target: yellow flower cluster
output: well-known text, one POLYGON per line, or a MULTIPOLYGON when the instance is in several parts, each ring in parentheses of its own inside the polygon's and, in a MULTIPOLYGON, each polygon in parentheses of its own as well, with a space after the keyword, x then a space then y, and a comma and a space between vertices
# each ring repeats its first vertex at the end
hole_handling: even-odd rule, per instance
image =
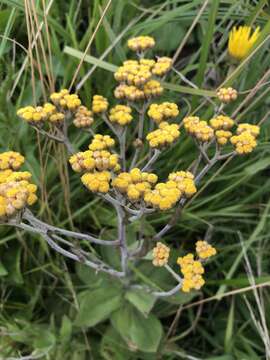
POLYGON ((222 146, 227 144, 228 140, 232 137, 232 133, 230 131, 222 130, 219 130, 215 131, 215 133, 216 139, 218 144, 222 146))
POLYGON ((161 267, 167 264, 168 262, 169 257, 170 253, 170 248, 160 242, 159 241, 155 247, 154 246, 153 253, 153 260, 152 262, 154 266, 161 267))
POLYGON ((25 206, 34 204, 37 199, 36 193, 37 189, 36 185, 30 183, 31 174, 27 171, 23 172, 19 172, 13 171, 18 169, 22 165, 24 161, 24 157, 18 153, 10 151, 0 154, 0 218, 4 218, 9 217, 15 215, 18 211, 23 209, 25 206))
POLYGON ((52 123, 62 122, 63 121, 65 117, 63 113, 57 111, 56 107, 52 104, 50 103, 46 103, 42 106, 36 106, 38 107, 28 106, 21 108, 17 111, 17 115, 23 119, 25 121, 34 124, 39 124, 47 120, 52 123))
POLYGON ((217 252, 216 249, 207 242, 202 240, 200 240, 196 242, 196 252, 200 259, 207 259, 215 255, 216 255, 217 252))
POLYGON ((255 138, 249 131, 245 131, 238 135, 232 136, 230 140, 233 145, 234 145, 235 149, 236 152, 241 155, 243 154, 247 154, 253 151, 253 150, 257 145, 257 143, 255 138))
POLYGON ((197 191, 194 181, 194 176, 191 172, 187 171, 178 171, 176 172, 170 173, 168 179, 176 183, 178 188, 184 196, 188 198, 195 194, 197 191))
POLYGON ((147 113, 150 118, 158 124, 163 121, 169 118, 174 118, 178 116, 179 112, 179 110, 177 104, 168 102, 164 102, 160 104, 151 104, 147 113))
POLYGON ((112 154, 106 150, 102 150, 100 151, 98 150, 94 151, 88 150, 86 151, 77 153, 71 156, 69 160, 73 170, 77 172, 88 171, 93 171, 98 170, 96 171, 110 170, 117 171, 119 170, 118 155, 116 154, 112 154))
POLYGON ((158 129, 151 132, 146 136, 146 138, 149 142, 150 147, 154 148, 158 148, 166 146, 171 144, 180 136, 179 125, 177 124, 170 124, 166 122, 161 122, 158 129))
POLYGON ((143 87, 143 91, 146 98, 154 97, 159 96, 162 94, 164 89, 163 88, 159 82, 155 80, 149 80, 143 87))
POLYGON ((227 87, 229 88, 221 88, 217 90, 217 96, 220 101, 224 103, 228 103, 233 101, 236 100, 238 95, 237 90, 236 90, 231 87, 227 87))
POLYGON ((92 109, 93 113, 101 113, 105 112, 108 108, 109 104, 107 99, 104 97, 100 95, 94 95, 93 98, 92 105, 92 109))
POLYGON ((68 90, 67 89, 63 89, 59 92, 56 92, 51 94, 50 97, 51 101, 56 105, 62 108, 63 109, 67 109, 73 111, 74 111, 81 105, 81 101, 79 98, 77 94, 70 94, 68 90))
POLYGON ((260 34, 260 29, 258 26, 255 31, 251 35, 252 29, 250 26, 239 26, 238 28, 234 27, 233 28, 230 32, 229 36, 228 51, 231 57, 239 61, 245 58, 249 53, 253 45, 254 45, 258 38, 260 34))
POLYGON ((150 79, 152 75, 150 69, 151 68, 147 65, 141 64, 137 62, 137 64, 132 61, 133 62, 129 61, 123 63, 123 65, 118 68, 114 75, 115 79, 119 82, 125 82, 129 85, 133 85, 138 87, 144 84, 150 79))
POLYGON ((170 69, 172 65, 172 59, 168 57, 160 57, 155 64, 152 69, 152 73, 157 76, 162 76, 166 74, 170 69))
POLYGON ((237 128, 237 133, 238 135, 241 134, 246 131, 250 133, 250 134, 256 138, 257 138, 260 133, 260 128, 259 126, 246 123, 241 123, 243 124, 239 124, 237 128))
POLYGON ((93 151, 100 150, 105 150, 110 148, 114 146, 115 144, 115 140, 108 135, 106 135, 96 134, 91 142, 89 146, 89 149, 93 151))
MULTIPOLYGON (((160 96, 163 92, 163 88, 159 81, 152 79, 152 75, 161 76, 169 70, 172 62, 170 58, 163 57, 156 61, 151 59, 127 60, 118 68, 114 75, 116 80, 121 83, 116 88, 113 95, 118 99, 125 99, 131 101, 136 101, 148 99, 152 97, 160 96)), ((135 51, 140 51, 149 47, 149 41, 149 37, 137 37, 129 40, 128 45, 138 50, 135 51), (142 45, 147 43, 148 45, 142 45)), ((154 39, 150 38, 153 42, 154 46, 154 39)))
POLYGON ((230 117, 222 115, 220 115, 216 117, 211 119, 210 122, 210 126, 215 130, 227 130, 231 129, 234 125, 234 122, 230 117))
POLYGON ((85 173, 81 178, 82 183, 91 191, 94 192, 107 193, 109 190, 110 185, 109 184, 111 177, 111 176, 110 172, 106 171, 100 171, 102 172, 89 173, 85 173))
POLYGON ((214 136, 214 130, 208 125, 206 121, 202 121, 197 117, 190 116, 183 119, 184 126, 187 132, 192 135, 198 140, 202 142, 209 142, 214 136))
POLYGON ((179 257, 177 260, 177 264, 180 265, 180 268, 183 275, 182 291, 185 292, 189 292, 193 289, 199 290, 205 283, 204 278, 203 280, 202 274, 204 274, 204 268, 200 261, 196 260, 194 260, 194 255, 190 253, 183 257, 179 257))
POLYGON ((157 208, 161 210, 168 210, 172 208, 177 202, 180 198, 181 196, 181 192, 178 188, 176 182, 172 181, 168 181, 164 183, 158 183, 153 190, 145 194, 144 199, 147 205, 157 208))
POLYGON ((140 89, 135 87, 136 86, 129 86, 125 84, 121 84, 115 88, 114 93, 115 98, 120 99, 126 99, 130 101, 137 101, 145 98, 145 94, 144 94, 143 90, 140 89))
POLYGON ((129 172, 122 172, 112 181, 112 185, 120 192, 127 195, 128 199, 131 201, 138 201, 144 198, 144 197, 151 189, 153 185, 157 182, 158 178, 154 173, 141 172, 139 168, 134 168, 129 172))
POLYGON ((141 52, 154 47, 155 43, 155 39, 149 36, 140 36, 138 37, 130 38, 127 43, 128 46, 132 51, 141 52))
POLYGON ((24 162, 25 159, 24 158, 20 153, 12 151, 8 151, 0 154, 0 170, 7 170, 9 169, 14 170, 18 170, 24 162))
POLYGON ((93 123, 94 119, 93 118, 93 112, 86 107, 84 106, 80 106, 77 110, 75 114, 75 119, 74 117, 73 124, 78 128, 83 128, 90 127, 93 123))
POLYGON ((128 106, 122 105, 116 105, 114 108, 110 109, 110 113, 109 118, 111 122, 119 124, 119 125, 124 126, 128 124, 132 121, 133 118, 131 114, 132 113, 132 109, 128 106))

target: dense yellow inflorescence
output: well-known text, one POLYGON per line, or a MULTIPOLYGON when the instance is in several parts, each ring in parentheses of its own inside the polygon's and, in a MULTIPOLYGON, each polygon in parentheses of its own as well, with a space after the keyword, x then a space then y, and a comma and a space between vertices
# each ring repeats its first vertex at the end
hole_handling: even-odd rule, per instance
POLYGON ((204 268, 200 261, 196 260, 194 260, 194 255, 190 253, 183 257, 179 257, 177 260, 177 264, 180 265, 180 268, 183 275, 182 290, 184 292, 189 292, 193 289, 199 290, 205 283, 204 278, 203 280, 202 274, 204 274, 204 268))
POLYGON ((230 139, 231 143, 234 145, 236 153, 241 154, 239 155, 247 154, 253 151, 257 144, 255 137, 248 131, 244 131, 239 135, 232 136, 230 139))
POLYGON ((155 43, 155 39, 149 36, 137 36, 139 37, 130 38, 127 43, 128 47, 133 51, 140 52, 142 52, 154 47, 155 43))
POLYGON ((196 139, 201 142, 209 142, 214 136, 214 132, 212 128, 208 125, 206 121, 199 121, 199 123, 197 124, 193 134, 196 139))
POLYGON ((7 170, 9 169, 14 170, 18 170, 24 162, 25 159, 24 158, 20 153, 12 151, 8 151, 0 154, 0 170, 7 170))
POLYGON ((143 90, 140 89, 135 87, 136 86, 131 86, 124 84, 120 84, 120 85, 116 87, 114 91, 114 95, 116 99, 125 99, 131 101, 137 101, 141 100, 145 98, 145 94, 144 94, 143 90))
POLYGON ((219 130, 215 131, 216 140, 219 145, 223 146, 227 144, 229 140, 232 136, 232 132, 224 130, 219 130))
POLYGON ((93 98, 92 105, 92 109, 93 113, 97 113, 97 114, 105 112, 108 108, 109 104, 107 99, 104 97, 100 95, 94 95, 93 98))
POLYGON ((96 134, 93 139, 89 145, 89 149, 93 151, 100 150, 104 150, 109 149, 115 145, 115 141, 111 136, 107 135, 96 134))
POLYGON ((259 126, 246 123, 241 123, 243 124, 239 124, 236 131, 238 135, 241 134, 246 131, 250 133, 250 134, 256 138, 257 138, 260 133, 260 128, 259 126))
POLYGON ((237 99, 238 95, 237 90, 231 87, 227 87, 229 88, 221 88, 217 90, 217 96, 220 101, 224 103, 229 103, 237 99))
POLYGON ((63 89, 59 92, 51 93, 50 98, 53 103, 61 108, 66 110, 67 109, 73 111, 74 111, 81 105, 81 101, 78 96, 77 94, 70 94, 68 90, 67 89, 63 89))
POLYGON ((164 90, 159 81, 155 80, 150 80, 144 84, 143 89, 144 94, 146 98, 156 97, 161 95, 163 93, 163 89, 164 90))
POLYGON ((108 192, 110 187, 109 183, 111 178, 111 176, 110 172, 106 171, 100 171, 102 172, 88 173, 84 174, 81 178, 82 183, 91 191, 94 192, 106 193, 108 192))
POLYGON ((132 109, 128 106, 122 105, 116 105, 116 106, 110 109, 110 111, 109 118, 111 122, 116 123, 121 126, 124 126, 128 124, 132 121, 133 118, 131 114, 132 113, 132 109))
POLYGON ((179 126, 178 124, 170 124, 166 122, 161 122, 158 129, 151 132, 146 136, 146 138, 149 142, 150 147, 155 148, 161 148, 170 145, 179 138, 180 135, 179 126))
POLYGON ((252 34, 252 28, 249 26, 239 26, 238 28, 234 27, 233 28, 230 32, 229 36, 228 51, 231 57, 239 61, 245 58, 249 53, 252 47, 255 43, 257 40, 260 34, 260 29, 258 26, 256 29, 252 34))
POLYGON ((131 201, 138 201, 143 199, 144 195, 151 191, 152 186, 157 182, 158 178, 155 174, 146 172, 142 172, 139 168, 134 168, 129 172, 123 172, 118 175, 112 182, 113 187, 123 194, 126 194, 127 198, 131 201))
POLYGON ((14 215, 19 211, 29 205, 33 205, 37 199, 36 193, 37 189, 36 185, 30 183, 31 173, 26 171, 22 172, 17 171, 24 162, 24 157, 16 152, 9 151, 4 153, 0 154, 0 219, 5 219, 14 215))
POLYGON ((174 118, 178 116, 179 112, 179 110, 177 104, 168 102, 164 102, 160 104, 151 104, 149 108, 147 113, 150 118, 155 122, 158 124, 163 121, 170 118, 174 118))
POLYGON ((128 62, 124 62, 124 64, 118 68, 114 75, 115 79, 119 82, 125 82, 129 85, 133 85, 138 87, 144 84, 151 78, 152 74, 150 70, 150 66, 138 63, 137 64, 128 62))
POLYGON ((215 130, 227 130, 231 129, 234 125, 234 119, 233 121, 230 117, 222 115, 219 115, 214 118, 210 119, 210 121, 209 122, 211 127, 215 130))
POLYGON ((177 187, 181 192, 184 196, 188 198, 195 194, 197 191, 194 180, 194 176, 191 172, 187 171, 178 171, 176 172, 170 173, 168 179, 175 182, 177 185, 177 187))
POLYGON ((83 128, 90 127, 93 123, 94 121, 93 116, 93 112, 86 107, 84 106, 80 106, 77 110, 75 114, 75 119, 74 117, 73 124, 78 128, 83 128))
POLYGON ((216 255, 217 252, 215 248, 208 243, 207 241, 200 240, 196 242, 196 252, 199 258, 204 260, 216 255))
POLYGON ((172 208, 178 201, 180 198, 182 194, 180 190, 178 188, 176 182, 172 181, 168 181, 164 183, 158 183, 154 188, 154 189, 145 194, 144 199, 147 205, 156 208, 160 210, 168 210, 172 208))
POLYGON ((171 68, 172 64, 172 59, 168 57, 160 57, 154 65, 152 69, 152 73, 157 76, 162 76, 166 74, 171 68))
POLYGON ((170 248, 160 242, 159 241, 153 250, 153 260, 152 262, 154 266, 161 267, 167 264, 168 262, 169 257, 170 253, 170 248))
POLYGON ((99 151, 99 150, 94 151, 88 150, 86 151, 77 153, 71 156, 69 160, 72 168, 75 172, 92 171, 101 171, 106 170, 119 171, 119 160, 117 154, 111 154, 108 150, 103 150, 99 151))

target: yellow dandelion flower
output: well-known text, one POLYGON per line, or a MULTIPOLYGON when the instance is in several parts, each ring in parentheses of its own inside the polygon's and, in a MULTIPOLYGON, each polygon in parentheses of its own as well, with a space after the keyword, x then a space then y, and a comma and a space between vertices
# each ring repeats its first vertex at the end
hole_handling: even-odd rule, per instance
POLYGON ((241 26, 237 28, 235 27, 230 31, 229 38, 228 47, 228 51, 231 57, 239 61, 245 58, 248 54, 250 50, 258 38, 260 34, 260 29, 258 26, 256 29, 252 34, 252 28, 249 26, 241 26))

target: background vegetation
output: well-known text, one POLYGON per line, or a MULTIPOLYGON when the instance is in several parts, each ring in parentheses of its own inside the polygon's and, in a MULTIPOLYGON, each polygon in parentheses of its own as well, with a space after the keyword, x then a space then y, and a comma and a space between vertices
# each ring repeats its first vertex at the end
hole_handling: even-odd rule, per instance
MULTIPOLYGON (((140 311, 143 306, 161 321, 163 328, 162 339, 156 352, 151 352, 148 340, 159 336, 154 325, 146 321, 143 313, 132 330, 139 339, 140 348, 131 341, 124 341, 119 332, 119 326, 125 334, 130 322, 122 310, 124 325, 108 319, 113 309, 111 289, 107 278, 97 277, 88 269, 78 266, 50 250, 39 237, 0 226, 0 359, 63 359, 68 360, 97 359, 217 359, 221 360, 244 359, 265 359, 270 318, 269 288, 270 283, 269 266, 270 245, 269 240, 270 183, 269 120, 270 9, 267 1, 225 0, 202 1, 162 0, 140 1, 118 0, 112 1, 98 29, 98 24, 107 1, 65 0, 0 0, 0 150, 13 149, 24 154, 40 190, 40 201, 34 211, 45 220, 57 225, 109 236, 114 233, 116 223, 111 208, 82 188, 78 176, 67 167, 65 149, 39 136, 16 117, 16 108, 42 100, 53 90, 69 86, 91 36, 97 30, 88 54, 79 70, 75 83, 84 102, 89 106, 92 95, 96 93, 112 98, 114 84, 112 68, 131 55, 126 48, 126 38, 136 34, 154 35, 157 43, 155 54, 169 56, 179 53, 175 67, 181 74, 172 71, 169 80, 175 85, 164 97, 177 102, 183 116, 191 109, 207 119, 213 114, 213 108, 207 101, 207 96, 224 81, 242 92, 236 103, 226 108, 237 120, 253 123, 263 122, 259 145, 250 156, 237 158, 223 164, 220 170, 214 169, 200 187, 199 193, 184 210, 174 229, 167 234, 164 240, 180 254, 193 247, 196 240, 204 235, 210 223, 214 228, 212 240, 219 253, 207 267, 207 283, 201 291, 190 296, 178 296, 167 302, 159 300, 155 304, 140 298, 140 311), (230 66, 226 50, 229 29, 236 24, 260 25, 262 31, 259 46, 250 57, 239 65, 230 66), (29 52, 29 46, 37 36, 36 46, 29 52), (44 18, 44 9, 48 6, 49 10, 44 18), (38 30, 42 26, 41 37, 38 30)), ((196 149, 190 140, 185 140, 182 144, 167 151, 158 162, 159 175, 166 177, 168 170, 188 167, 196 155, 196 149)), ((166 280, 161 270, 157 271, 146 263, 138 268, 138 277, 166 286, 166 280)), ((166 212, 151 217, 145 226, 150 235, 168 221, 170 214, 166 212)), ((73 140, 79 147, 85 146, 90 139, 74 129, 73 140)), ((113 254, 106 252, 101 254, 109 263, 115 261, 113 254)))

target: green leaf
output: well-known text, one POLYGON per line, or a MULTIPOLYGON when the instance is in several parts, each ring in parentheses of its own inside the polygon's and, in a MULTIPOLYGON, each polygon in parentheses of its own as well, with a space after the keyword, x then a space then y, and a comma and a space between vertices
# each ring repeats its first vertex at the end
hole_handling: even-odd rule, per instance
POLYGON ((80 293, 78 297, 79 305, 80 309, 78 314, 75 320, 75 325, 80 326, 85 326, 90 327, 95 325, 98 323, 107 319, 113 311, 117 310, 121 306, 122 294, 118 287, 103 287, 93 290, 87 290, 80 293))
POLYGON ((70 319, 65 315, 64 315, 62 319, 62 322, 60 330, 60 337, 61 341, 66 342, 67 342, 71 339, 72 331, 72 323, 70 319))
POLYGON ((8 272, 0 260, 0 276, 5 276, 9 273, 8 272))
POLYGON ((125 298, 133 305, 142 313, 146 315, 150 312, 156 300, 156 299, 153 295, 149 294, 142 290, 136 289, 128 291, 125 295, 125 298))
POLYGON ((21 274, 20 264, 21 258, 21 252, 22 248, 19 246, 13 248, 6 251, 5 259, 4 260, 4 264, 8 273, 7 277, 10 282, 17 284, 23 284, 23 278, 21 274))
POLYGON ((37 334, 35 339, 33 343, 33 346, 37 349, 46 349, 50 348, 54 345, 56 340, 55 336, 50 330, 46 329, 40 329, 37 334))
POLYGON ((125 306, 112 314, 111 321, 115 329, 119 332, 122 337, 127 343, 130 348, 136 349, 145 352, 156 352, 158 348, 162 335, 162 326, 160 322, 154 315, 150 314, 146 317, 145 317, 131 305, 127 304, 125 306))

